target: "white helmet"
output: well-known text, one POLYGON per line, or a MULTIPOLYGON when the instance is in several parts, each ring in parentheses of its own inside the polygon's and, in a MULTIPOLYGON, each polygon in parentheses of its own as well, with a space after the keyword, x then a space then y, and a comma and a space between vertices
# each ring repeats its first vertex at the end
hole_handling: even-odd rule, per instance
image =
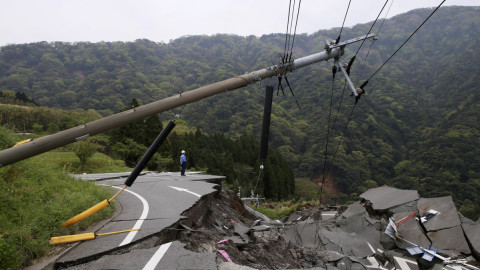
POLYGON ((182 150, 181 153, 184 154, 185 152, 185 150, 182 150))

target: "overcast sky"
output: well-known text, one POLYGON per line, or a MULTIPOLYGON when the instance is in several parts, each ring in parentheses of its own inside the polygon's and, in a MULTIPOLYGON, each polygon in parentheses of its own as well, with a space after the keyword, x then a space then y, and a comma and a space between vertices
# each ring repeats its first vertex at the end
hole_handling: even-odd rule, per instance
MULTIPOLYGON (((186 35, 210 35, 218 33, 236 34, 241 36, 254 35, 259 36, 272 33, 285 33, 287 24, 289 1, 285 0, 177 0, 44 0, 3 0, 0 6, 0 45, 36 42, 41 41, 88 41, 92 42, 107 41, 131 41, 144 38, 157 42, 165 42, 186 35)), ((301 5, 297 33, 312 33, 321 29, 328 29, 341 26, 349 0, 302 0, 301 5)), ((353 0, 345 25, 348 26, 373 21, 384 4, 386 0, 353 0)), ((387 18, 413 9, 425 7, 435 7, 443 0, 389 0, 386 10, 393 2, 387 18)), ((480 0, 447 0, 444 5, 457 5, 480 6, 480 0)))

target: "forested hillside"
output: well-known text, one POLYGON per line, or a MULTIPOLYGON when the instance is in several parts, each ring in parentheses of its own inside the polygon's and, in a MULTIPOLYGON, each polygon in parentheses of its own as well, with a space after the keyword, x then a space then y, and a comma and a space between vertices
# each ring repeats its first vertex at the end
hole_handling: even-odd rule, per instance
MULTIPOLYGON (((330 130, 327 159, 328 169, 340 199, 346 200, 370 187, 386 184, 402 188, 418 189, 423 197, 452 195, 463 213, 473 218, 480 216, 480 56, 477 47, 480 36, 480 9, 473 7, 444 7, 439 10, 391 61, 370 80, 349 121, 353 100, 346 90, 342 97, 344 82, 340 74, 336 74, 331 107, 332 75, 332 62, 318 64, 296 71, 288 77, 301 108, 300 110, 288 90, 275 96, 272 113, 271 142, 288 161, 297 176, 321 179, 328 132, 330 130)), ((141 40, 134 42, 68 43, 38 43, 1 46, 0 61, 0 89, 23 93, 43 106, 85 110, 92 109, 103 115, 117 112, 135 98, 143 104, 279 62, 285 39, 283 34, 273 34, 260 37, 243 37, 228 35, 182 37, 167 44, 141 40)), ((245 133, 260 139, 264 87, 269 83, 277 88, 277 78, 253 86, 227 93, 185 106, 181 118, 205 133, 212 134, 221 133, 234 139, 245 133)), ((366 42, 358 54, 351 73, 354 83, 359 84, 370 76, 398 47, 433 10, 420 9, 385 20, 375 43, 366 42)), ((322 51, 326 40, 334 39, 340 34, 338 29, 323 30, 311 35, 296 35, 294 55, 298 57, 322 51)), ((364 35, 372 24, 364 24, 343 30, 342 41, 364 35)), ((348 61, 357 49, 358 44, 347 47, 344 62, 348 61)), ((162 114, 162 120, 169 120, 182 109, 178 109, 162 114)), ((373 30, 378 31, 380 22, 373 30)))

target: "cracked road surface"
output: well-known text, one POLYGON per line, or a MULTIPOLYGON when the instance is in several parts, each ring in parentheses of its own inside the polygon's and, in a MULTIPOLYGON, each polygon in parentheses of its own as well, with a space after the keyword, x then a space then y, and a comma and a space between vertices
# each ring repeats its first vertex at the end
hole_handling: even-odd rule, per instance
MULTIPOLYGON (((480 237, 480 220, 476 222, 467 219, 458 214, 451 197, 421 199, 417 191, 400 190, 384 186, 369 190, 360 196, 360 201, 347 207, 334 207, 322 209, 313 206, 298 209, 281 221, 265 219, 245 208, 243 203, 233 192, 202 181, 211 176, 195 175, 181 177, 176 174, 146 174, 137 180, 130 190, 117 197, 122 207, 121 213, 105 225, 98 233, 135 228, 140 228, 140 232, 104 237, 81 243, 57 261, 56 267, 63 269, 217 269, 221 270, 258 269, 398 269, 406 270, 431 269, 453 270, 480 269, 478 244, 480 237), (426 247, 435 247, 443 257, 429 261, 422 259, 423 250, 415 254, 406 251, 413 246, 406 239, 426 247), (405 241, 386 235, 390 217, 395 221, 398 231, 405 241), (422 224, 418 220, 431 209, 439 212, 422 224), (452 233, 463 229, 463 233, 452 233)), ((124 179, 111 179, 98 183, 122 187, 124 179)))
MULTIPOLYGON (((115 199, 120 205, 121 209, 120 213, 99 230, 96 234, 131 229, 141 229, 128 233, 99 237, 93 240, 83 242, 56 261, 56 266, 70 266, 95 260, 106 254, 110 254, 114 251, 120 252, 142 239, 150 237, 173 225, 183 218, 181 214, 192 207, 202 196, 214 193, 216 184, 205 181, 218 181, 225 177, 196 174, 192 174, 182 177, 177 173, 148 173, 138 177, 134 184, 123 192, 115 199)), ((137 269, 142 265, 146 265, 157 252, 158 248, 142 251, 139 256, 125 255, 116 255, 116 264, 123 265, 135 265, 137 269)), ((110 186, 120 189, 124 186, 125 174, 119 174, 115 180, 115 174, 107 174, 108 179, 100 180, 102 176, 80 175, 89 180, 96 180, 98 184, 110 186)), ((103 259, 95 262, 95 269, 103 269, 112 267, 110 260, 103 259)), ((148 269, 154 269, 152 260, 148 269)), ((129 267, 121 267, 126 269, 129 267)))

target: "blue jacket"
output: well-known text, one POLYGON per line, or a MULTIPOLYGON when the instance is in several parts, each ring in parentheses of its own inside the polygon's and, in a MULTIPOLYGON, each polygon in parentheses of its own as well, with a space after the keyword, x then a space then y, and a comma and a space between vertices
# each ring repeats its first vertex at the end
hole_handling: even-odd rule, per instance
POLYGON ((180 158, 180 163, 183 163, 187 161, 186 156, 185 158, 185 154, 182 154, 180 158))

